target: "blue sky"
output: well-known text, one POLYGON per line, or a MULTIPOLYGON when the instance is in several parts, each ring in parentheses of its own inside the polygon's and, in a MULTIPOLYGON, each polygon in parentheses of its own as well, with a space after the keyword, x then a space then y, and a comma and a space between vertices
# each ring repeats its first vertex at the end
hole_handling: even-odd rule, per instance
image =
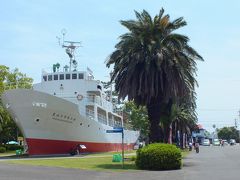
POLYGON ((96 79, 106 80, 110 70, 106 68, 104 62, 109 54, 114 50, 114 46, 118 41, 118 37, 127 30, 119 24, 119 20, 135 19, 134 10, 141 11, 145 9, 152 15, 156 15, 162 6, 172 19, 183 16, 188 25, 180 30, 181 33, 187 35, 190 39, 190 45, 194 47, 203 57, 205 62, 198 62, 198 74, 197 79, 199 83, 199 87, 197 90, 198 97, 197 101, 199 122, 211 132, 213 123, 219 128, 223 126, 230 126, 234 125, 234 118, 239 121, 238 112, 240 108, 240 60, 239 56, 240 46, 240 1, 236 0, 203 0, 199 1, 193 0, 123 0, 119 1, 115 0, 105 0, 101 1, 93 0, 63 0, 59 1, 55 0, 0 0, 0 64, 6 65, 12 69, 16 67, 22 72, 33 78, 35 82, 40 82, 41 69, 50 70, 53 64, 58 62, 63 66, 68 63, 67 57, 64 52, 58 44, 56 37, 61 35, 61 29, 65 28, 67 31, 66 40, 82 41, 82 47, 78 51, 77 56, 80 70, 89 67, 93 70, 96 79))

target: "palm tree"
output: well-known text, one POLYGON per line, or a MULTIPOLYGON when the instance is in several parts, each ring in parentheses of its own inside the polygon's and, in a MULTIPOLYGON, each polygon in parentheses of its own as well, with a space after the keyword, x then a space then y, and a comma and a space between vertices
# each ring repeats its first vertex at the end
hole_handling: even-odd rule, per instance
POLYGON ((186 135, 191 136, 191 132, 196 128, 197 124, 196 125, 197 121, 196 113, 188 109, 183 108, 179 107, 175 120, 172 122, 174 126, 175 131, 174 133, 176 138, 177 136, 177 131, 179 131, 180 139, 180 146, 182 149, 184 145, 183 138, 183 134, 188 134, 186 135))
POLYGON ((108 68, 112 64, 114 64, 113 72, 111 81, 115 81, 115 89, 119 94, 119 98, 133 100, 138 105, 144 105, 147 107, 150 124, 150 133, 149 138, 150 142, 158 142, 163 138, 159 124, 161 115, 165 113, 162 109, 165 109, 164 106, 171 107, 172 102, 175 102, 194 91, 196 81, 194 76, 196 72, 196 59, 202 60, 202 57, 192 48, 188 45, 189 37, 173 32, 187 24, 182 17, 170 21, 170 15, 164 15, 164 11, 162 8, 158 14, 153 19, 144 9, 142 13, 135 12, 137 20, 120 21, 121 24, 127 28, 130 31, 120 36, 120 41, 115 45, 116 50, 110 55, 106 65, 108 68))

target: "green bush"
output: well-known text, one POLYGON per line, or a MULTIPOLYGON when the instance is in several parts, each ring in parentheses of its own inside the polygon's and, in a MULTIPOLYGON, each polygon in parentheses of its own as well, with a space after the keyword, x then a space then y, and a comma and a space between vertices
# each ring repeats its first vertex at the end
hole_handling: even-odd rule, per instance
POLYGON ((6 148, 4 147, 0 147, 0 153, 2 153, 6 152, 6 148))
POLYGON ((142 148, 137 151, 137 156, 135 161, 136 165, 139 169, 152 170, 165 170, 180 169, 181 167, 181 151, 174 145, 166 144, 154 143, 156 144, 151 144, 142 148))

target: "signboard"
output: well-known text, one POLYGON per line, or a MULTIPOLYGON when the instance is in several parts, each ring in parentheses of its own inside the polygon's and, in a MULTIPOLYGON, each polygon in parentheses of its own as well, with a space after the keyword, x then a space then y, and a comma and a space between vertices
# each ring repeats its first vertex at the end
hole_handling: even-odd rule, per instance
POLYGON ((123 128, 121 127, 113 127, 113 130, 106 130, 107 133, 123 133, 123 128))
POLYGON ((80 145, 80 148, 83 149, 87 149, 85 145, 80 145))
POLYGON ((122 133, 124 131, 121 129, 115 129, 111 130, 106 130, 107 133, 122 133))

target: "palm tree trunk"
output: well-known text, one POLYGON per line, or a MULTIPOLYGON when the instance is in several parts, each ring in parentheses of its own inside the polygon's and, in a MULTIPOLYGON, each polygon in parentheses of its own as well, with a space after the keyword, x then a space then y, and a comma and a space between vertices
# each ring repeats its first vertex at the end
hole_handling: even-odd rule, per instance
POLYGON ((161 129, 159 124, 160 122, 161 113, 160 108, 161 107, 160 104, 162 103, 156 103, 154 104, 150 104, 147 106, 148 114, 150 125, 149 142, 149 143, 162 142, 163 138, 163 134, 162 129, 161 129))
POLYGON ((164 136, 164 142, 167 143, 168 143, 170 132, 170 124, 169 123, 165 123, 163 126, 164 136))

